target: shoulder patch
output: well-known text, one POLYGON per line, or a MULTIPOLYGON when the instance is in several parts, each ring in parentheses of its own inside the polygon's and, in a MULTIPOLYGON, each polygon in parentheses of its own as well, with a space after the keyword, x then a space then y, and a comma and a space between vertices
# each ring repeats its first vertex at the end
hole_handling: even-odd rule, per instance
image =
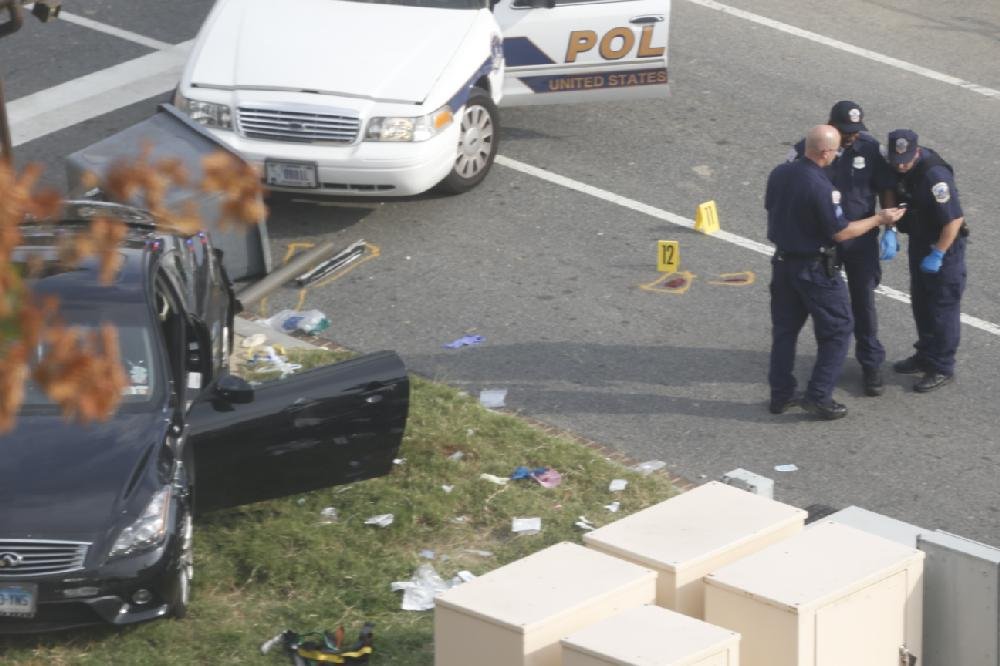
POLYGON ((841 201, 841 191, 834 189, 832 192, 832 203, 835 205, 840 205, 841 201))
POLYGON ((798 154, 795 148, 793 146, 788 153, 785 158, 785 162, 794 162, 798 158, 798 154))
POLYGON ((855 156, 853 160, 853 168, 857 170, 863 170, 866 166, 866 161, 864 156, 855 156))
POLYGON ((880 144, 879 147, 879 152, 883 158, 888 158, 888 151, 886 147, 886 146, 880 144))
POLYGON ((931 192, 936 202, 943 204, 948 202, 951 198, 950 189, 947 183, 942 181, 932 185, 931 192))

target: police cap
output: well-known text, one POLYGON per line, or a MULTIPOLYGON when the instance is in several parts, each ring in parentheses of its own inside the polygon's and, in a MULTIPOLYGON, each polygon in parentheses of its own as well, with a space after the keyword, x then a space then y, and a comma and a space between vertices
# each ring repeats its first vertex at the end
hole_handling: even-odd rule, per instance
POLYGON ((906 164, 913 160, 918 146, 918 136, 914 131, 907 129, 896 129, 889 133, 886 148, 890 164, 895 165, 906 164))
POLYGON ((830 111, 829 124, 835 127, 843 134, 851 134, 862 131, 867 131, 866 127, 863 123, 864 112, 857 103, 847 100, 837 101, 830 111))

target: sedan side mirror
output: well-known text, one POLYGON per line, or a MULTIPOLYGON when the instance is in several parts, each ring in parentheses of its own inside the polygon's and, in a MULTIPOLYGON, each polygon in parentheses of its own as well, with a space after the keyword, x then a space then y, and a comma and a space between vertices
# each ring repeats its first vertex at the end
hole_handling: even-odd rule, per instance
POLYGON ((252 402, 254 398, 254 389, 247 381, 237 376, 227 374, 220 377, 215 386, 215 391, 218 397, 227 402, 233 404, 246 404, 252 402))

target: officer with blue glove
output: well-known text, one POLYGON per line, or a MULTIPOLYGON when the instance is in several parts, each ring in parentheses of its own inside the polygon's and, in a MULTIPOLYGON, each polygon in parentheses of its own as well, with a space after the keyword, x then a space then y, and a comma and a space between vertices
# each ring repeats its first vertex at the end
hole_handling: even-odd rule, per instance
POLYGON ((868 234, 881 225, 893 225, 903 214, 899 208, 886 209, 862 219, 847 221, 842 206, 842 193, 834 187, 825 169, 832 163, 841 147, 841 134, 831 125, 819 125, 810 130, 804 141, 804 157, 777 166, 769 175, 765 197, 765 206, 768 216, 767 237, 777 246, 772 261, 771 301, 772 339, 769 374, 771 414, 780 414, 796 404, 827 421, 847 415, 847 407, 833 399, 832 394, 848 351, 854 324, 847 288, 841 276, 836 244, 868 234), (816 360, 804 397, 795 399, 796 380, 793 373, 798 335, 810 315, 813 319, 817 350, 816 360))
POLYGON ((934 151, 918 144, 918 135, 910 129, 898 129, 890 133, 886 145, 889 162, 900 175, 897 191, 900 201, 908 202, 907 214, 899 221, 899 231, 909 234, 908 252, 912 309, 918 335, 914 355, 892 365, 896 373, 923 375, 913 386, 917 392, 929 392, 954 381, 955 357, 960 338, 960 304, 966 281, 965 249, 968 232, 954 179, 953 168, 934 151))
MULTIPOLYGON (((856 102, 841 99, 830 110, 828 123, 840 131, 841 145, 833 162, 825 169, 834 186, 841 194, 844 217, 848 220, 863 219, 874 215, 878 202, 886 209, 895 205, 895 177, 884 157, 878 140, 867 131, 862 108, 856 102)), ((884 386, 881 367, 885 360, 885 350, 878 337, 878 322, 875 301, 875 290, 880 283, 882 274, 880 259, 892 258, 885 250, 886 240, 880 248, 878 228, 874 228, 862 236, 839 243, 837 250, 845 272, 854 322, 855 356, 862 369, 862 387, 867 396, 877 396, 883 394, 884 386)), ((789 160, 803 157, 804 141, 800 141, 789 155, 789 160)), ((895 233, 887 229, 886 234, 891 238, 895 233)))

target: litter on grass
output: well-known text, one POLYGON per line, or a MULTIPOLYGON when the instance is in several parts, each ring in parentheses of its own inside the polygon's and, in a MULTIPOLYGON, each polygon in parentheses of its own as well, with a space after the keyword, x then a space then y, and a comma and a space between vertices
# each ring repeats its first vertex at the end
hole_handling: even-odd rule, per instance
POLYGON ((434 608, 434 597, 449 589, 452 586, 445 582, 430 564, 424 563, 419 566, 409 581, 397 581, 391 583, 391 591, 404 591, 400 608, 404 610, 419 611, 430 610, 434 608))
POLYGON ((365 521, 365 525, 374 525, 380 527, 387 527, 393 523, 394 515, 390 513, 391 514, 383 514, 372 516, 365 521))
POLYGON ((620 505, 620 501, 615 501, 603 506, 608 510, 613 513, 619 512, 620 505))
POLYGON ((486 558, 495 555, 491 551, 472 549, 463 549, 463 552, 468 553, 482 557, 486 558))
POLYGON ((562 478, 559 472, 551 468, 545 467, 531 468, 524 466, 517 466, 511 475, 511 480, 529 479, 533 479, 545 488, 552 488, 560 485, 562 478))
POLYGON ((586 517, 581 515, 578 519, 574 524, 576 526, 585 531, 591 531, 597 528, 591 523, 586 517))
POLYGON ((247 364, 257 369, 268 370, 278 370, 281 374, 282 379, 302 368, 301 364, 291 363, 287 362, 287 358, 279 354, 274 346, 265 346, 253 349, 247 364))
POLYGON ((446 493, 450 493, 453 491, 454 487, 453 485, 443 484, 441 487, 444 492, 446 493))
POLYGON ((447 457, 452 461, 459 461, 463 459, 464 455, 463 451, 456 451, 447 457))
POLYGON ((634 470, 643 474, 647 475, 666 467, 666 462, 659 460, 650 460, 638 464, 633 467, 634 470))
POLYGON ((461 515, 459 516, 455 516, 450 519, 452 523, 459 524, 465 524, 469 522, 470 518, 466 515, 461 515))
POLYGON ((487 408, 494 409, 503 408, 505 405, 505 400, 507 393, 507 389, 486 389, 480 391, 479 400, 481 405, 487 408))
POLYGON ((622 491, 626 488, 628 483, 627 480, 621 479, 615 479, 610 482, 609 487, 609 491, 614 492, 618 492, 622 491))
POLYGON ((396 458, 391 461, 395 465, 401 465, 405 463, 405 458, 396 458))
POLYGON ((538 534, 541 530, 541 517, 531 517, 529 518, 513 518, 512 523, 512 530, 515 534, 528 535, 538 534))
POLYGON ((436 556, 434 551, 429 549, 424 549, 419 552, 419 557, 430 560, 434 560, 436 556))
POLYGON ((336 507, 327 507, 322 509, 320 513, 321 519, 321 524, 331 524, 336 522, 338 518, 338 513, 336 507))
POLYGON ((479 335, 467 335, 450 342, 442 345, 443 348, 456 349, 466 346, 471 346, 480 344, 484 342, 485 338, 479 335))
POLYGON ((489 481, 497 485, 507 485, 509 479, 492 475, 493 474, 482 473, 479 478, 489 481))
POLYGON ((781 464, 774 467, 775 471, 784 472, 793 472, 798 470, 798 467, 794 464, 781 464))

